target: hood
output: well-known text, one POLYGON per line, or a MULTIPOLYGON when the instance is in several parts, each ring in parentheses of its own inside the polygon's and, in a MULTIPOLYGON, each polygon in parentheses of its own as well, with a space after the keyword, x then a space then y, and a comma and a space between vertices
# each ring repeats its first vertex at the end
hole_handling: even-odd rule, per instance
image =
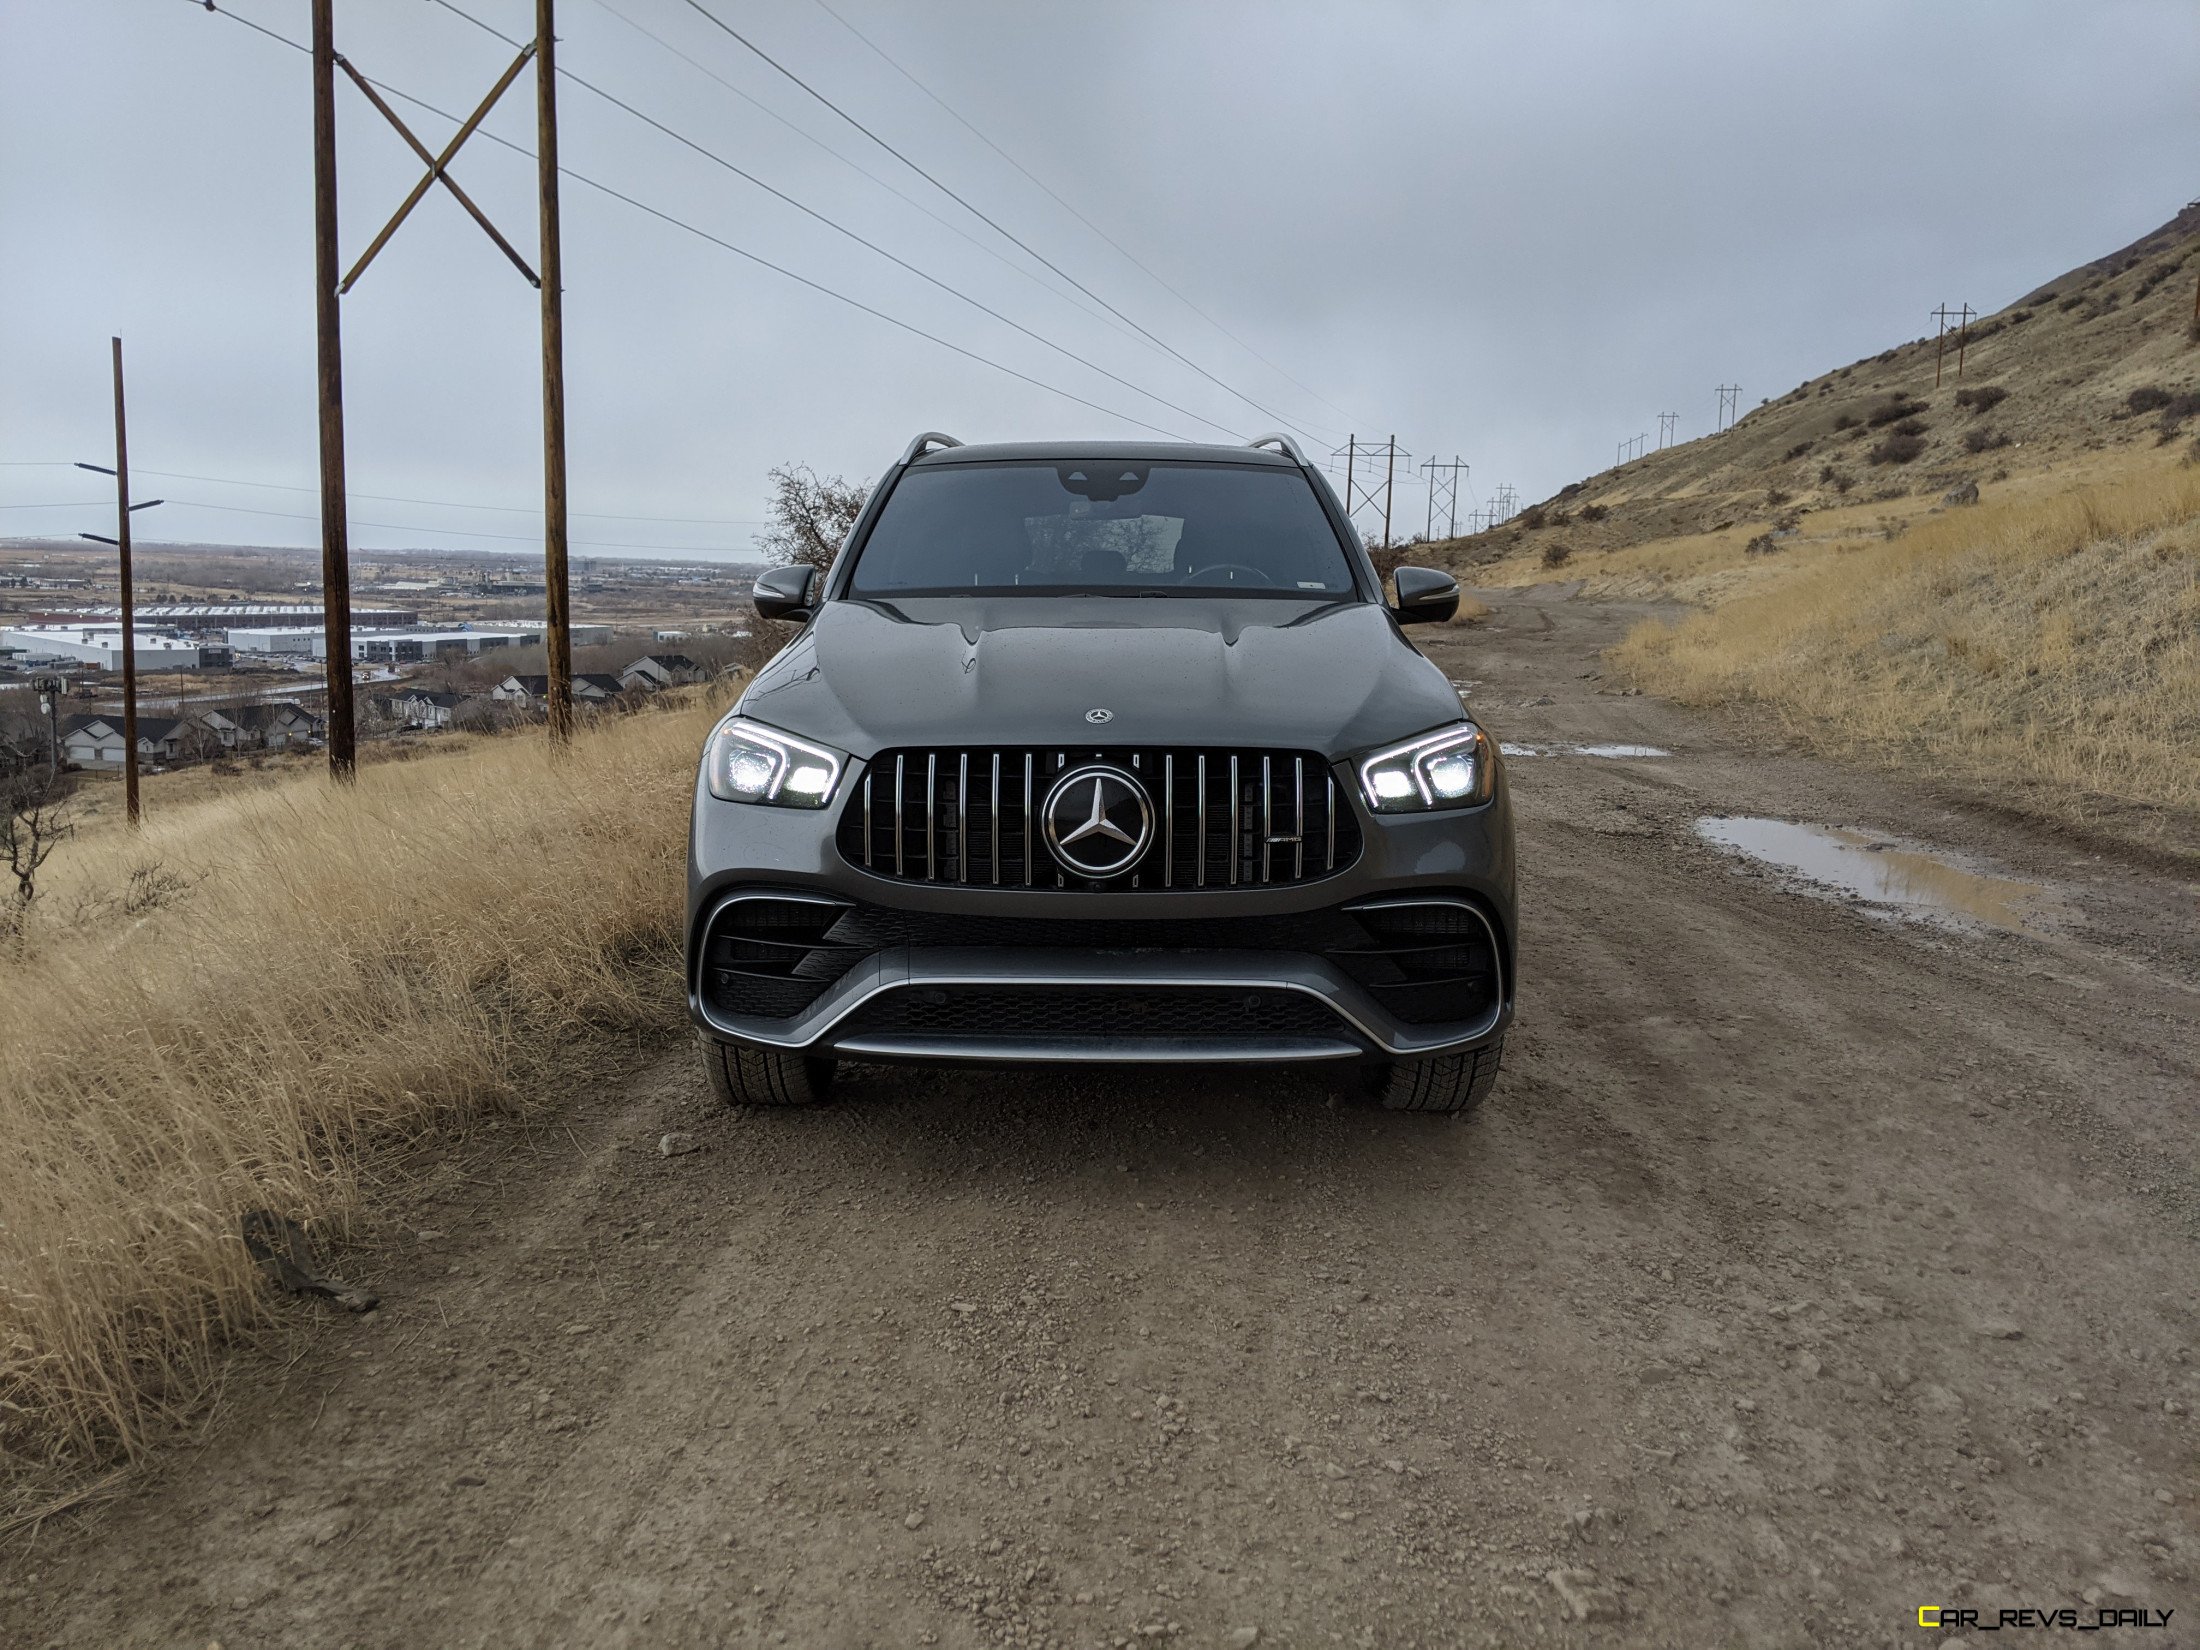
POLYGON ((1407 643, 1383 608, 1362 600, 1311 607, 1275 599, 1069 596, 836 601, 826 604, 802 635, 759 674, 740 701, 745 714, 865 758, 890 747, 936 744, 1252 745, 1312 749, 1335 758, 1461 718, 1461 701, 1440 670, 1407 643), (1095 707, 1113 713, 1102 729, 1085 720, 1095 707))

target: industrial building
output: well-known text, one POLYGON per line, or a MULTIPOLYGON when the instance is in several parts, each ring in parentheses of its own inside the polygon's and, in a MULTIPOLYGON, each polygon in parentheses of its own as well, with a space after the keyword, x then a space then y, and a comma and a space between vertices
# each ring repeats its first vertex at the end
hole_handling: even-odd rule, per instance
MULTIPOLYGON (((191 633, 222 632, 255 627, 319 628, 325 623, 325 609, 319 604, 232 603, 228 604, 139 604, 134 615, 139 624, 191 633)), ((419 623, 417 609, 356 606, 351 609, 352 624, 362 628, 403 628, 419 623)), ((68 616, 94 623, 118 624, 121 616, 119 606, 82 609, 68 616)))
MULTIPOLYGON (((122 630, 119 623, 36 624, 0 631, 0 647, 20 652, 19 663, 30 666, 92 667, 104 671, 122 670, 122 630)), ((136 668, 142 672, 199 670, 208 662, 202 647, 140 628, 134 634, 136 668)))
MULTIPOLYGON (((358 662, 403 663, 473 656, 506 648, 539 646, 545 629, 539 621, 508 621, 461 629, 380 628, 361 625, 354 628, 351 641, 352 658, 358 662)), ((240 628, 229 631, 229 644, 239 657, 290 657, 326 659, 325 631, 318 627, 277 626, 240 628)), ((571 626, 572 644, 577 647, 609 644, 613 634, 609 625, 577 624, 571 626)))

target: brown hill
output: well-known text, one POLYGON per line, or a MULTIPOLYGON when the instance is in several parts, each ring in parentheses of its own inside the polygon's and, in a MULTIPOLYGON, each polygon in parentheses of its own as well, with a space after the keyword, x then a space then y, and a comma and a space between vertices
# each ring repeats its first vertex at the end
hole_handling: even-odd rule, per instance
POLYGON ((2200 328, 2195 322, 2200 253, 2200 200, 2148 236, 2051 281, 1967 329, 1959 372, 1957 342, 1947 341, 1936 387, 1936 339, 1920 338, 1814 379, 1747 414, 1725 432, 1656 452, 1574 483, 1504 525, 1445 547, 1429 559, 1472 563, 1562 543, 1569 553, 1589 553, 1751 522, 1787 527, 1809 510, 1948 491, 1972 482, 1989 492, 1999 478, 2124 445, 2167 442, 2200 430, 2200 328))

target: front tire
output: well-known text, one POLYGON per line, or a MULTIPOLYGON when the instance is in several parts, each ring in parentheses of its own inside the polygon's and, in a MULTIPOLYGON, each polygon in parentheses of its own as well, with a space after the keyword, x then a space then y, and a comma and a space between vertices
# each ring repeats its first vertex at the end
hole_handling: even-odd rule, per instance
POLYGON ((788 1054, 780 1051, 724 1044, 703 1035, 699 1039, 705 1076, 717 1101, 730 1106, 796 1106, 820 1103, 832 1083, 837 1063, 830 1059, 788 1054))
POLYGON ((1464 1115, 1477 1108, 1493 1088, 1502 1060, 1504 1041, 1501 1037, 1483 1047, 1457 1055, 1391 1063, 1374 1069, 1370 1087, 1387 1110, 1464 1115))

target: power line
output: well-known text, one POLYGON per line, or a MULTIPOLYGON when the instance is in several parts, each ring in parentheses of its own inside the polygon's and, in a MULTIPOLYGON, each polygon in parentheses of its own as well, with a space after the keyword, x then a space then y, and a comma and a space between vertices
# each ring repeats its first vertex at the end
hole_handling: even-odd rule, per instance
POLYGON ((806 142, 912 208, 1019 277, 1136 342, 1137 334, 1090 302, 1049 283, 1022 264, 970 233, 967 229, 837 149, 611 4, 609 0, 592 0, 598 8, 696 70, 806 142))
POLYGON ((1298 379, 1209 314, 1121 244, 946 101, 824 0, 815 0, 819 7, 924 95, 1099 238, 1203 320, 1278 375, 1349 422, 1354 416, 1298 379))
MULTIPOLYGON (((559 69, 559 75, 828 228, 903 269, 941 291, 1070 360, 1173 411, 1234 436, 1240 432, 1163 397, 1031 329, 774 186, 744 168, 569 69, 559 69)), ((438 5, 506 43, 519 44, 448 0, 433 0, 438 5)))
MULTIPOLYGON (((705 7, 700 0, 685 0, 686 4, 795 85, 1038 262, 1116 315, 1155 345, 1209 381, 1288 428, 1318 441, 1301 425, 1235 387, 1166 342, 1025 242, 791 71, 705 7)), ((451 0, 435 0, 449 8, 451 0)))
MULTIPOLYGON (((563 164, 558 171, 563 176, 843 304, 972 361, 1120 421, 1176 440, 1184 436, 1094 401, 953 342, 801 274, 563 164)), ((375 80, 370 83, 399 100, 455 124, 460 117, 383 81, 375 80)), ((308 52, 307 47, 238 14, 216 6, 214 14, 242 24, 295 51, 308 52)), ((528 148, 484 129, 481 138, 532 162, 536 157, 528 148)), ((205 9, 209 0, 183 0, 197 9, 205 9)))
MULTIPOLYGON (((381 530, 433 537, 456 536, 494 539, 540 545, 540 534, 518 534, 447 528, 428 528, 352 518, 352 524, 381 530)), ((166 501, 167 505, 230 514, 237 514, 312 522, 320 520, 319 514, 261 509, 241 506, 212 504, 170 496, 166 501)), ((619 543, 604 541, 576 541, 576 547, 607 550, 639 550, 701 552, 704 546, 619 543)))
MULTIPOLYGON (((540 515, 540 506, 509 506, 394 495, 377 495, 347 490, 347 497, 353 499, 512 514, 540 515)), ((693 518, 619 513, 573 511, 573 515, 587 519, 668 524, 722 526, 768 526, 771 522, 749 518, 693 518)), ((296 484, 283 484, 180 472, 169 472, 133 465, 133 474, 203 482, 218 485, 293 492, 315 493, 319 489, 296 484)), ((11 466, 58 468, 74 467, 60 461, 4 461, 11 466)), ((0 508, 39 508, 31 505, 7 505, 0 508)))

